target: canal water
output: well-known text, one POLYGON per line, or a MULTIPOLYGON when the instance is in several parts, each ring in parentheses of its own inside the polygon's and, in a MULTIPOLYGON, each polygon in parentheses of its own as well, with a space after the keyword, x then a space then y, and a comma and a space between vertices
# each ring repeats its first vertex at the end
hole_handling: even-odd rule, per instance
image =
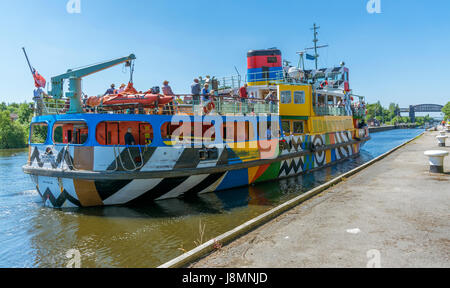
POLYGON ((378 156, 420 134, 424 130, 410 129, 408 130, 394 130, 372 134, 372 140, 365 145, 359 157, 313 173, 277 182, 266 183, 246 188, 202 195, 197 197, 183 200, 176 199, 157 202, 146 206, 89 208, 66 211, 45 208, 29 177, 22 173, 21 167, 27 160, 27 150, 0 150, 0 267, 66 267, 68 260, 65 255, 69 249, 76 249, 81 252, 81 267, 155 267, 177 256, 201 243, 213 238, 265 212, 279 204, 309 190, 378 156))

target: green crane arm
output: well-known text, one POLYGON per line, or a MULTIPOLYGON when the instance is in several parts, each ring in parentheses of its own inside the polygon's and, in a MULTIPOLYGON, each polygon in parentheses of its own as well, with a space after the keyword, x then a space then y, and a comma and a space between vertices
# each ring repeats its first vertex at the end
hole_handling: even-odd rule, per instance
POLYGON ((53 98, 58 99, 63 98, 63 84, 64 80, 69 79, 69 91, 65 93, 66 97, 70 98, 70 109, 67 113, 82 113, 83 111, 81 104, 81 79, 85 77, 120 64, 126 62, 131 61, 136 59, 135 55, 133 54, 128 56, 116 59, 98 64, 89 66, 82 68, 73 70, 69 70, 65 73, 51 78, 52 85, 52 89, 49 93, 53 98))

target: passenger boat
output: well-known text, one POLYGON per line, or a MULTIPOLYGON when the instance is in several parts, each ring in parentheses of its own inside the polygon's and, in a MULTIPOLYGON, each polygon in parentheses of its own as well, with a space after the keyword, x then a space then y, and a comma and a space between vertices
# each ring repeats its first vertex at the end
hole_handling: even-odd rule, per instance
POLYGON ((349 71, 344 65, 328 69, 308 70, 283 65, 281 51, 277 49, 248 51, 248 73, 245 80, 238 76, 225 78, 215 77, 200 81, 202 85, 209 81, 216 93, 207 100, 196 100, 195 95, 174 95, 169 98, 151 91, 143 93, 134 90, 130 93, 91 98, 84 106, 81 99, 81 78, 96 72, 123 63, 131 64, 135 59, 134 55, 68 72, 52 78, 51 97, 36 105, 41 114, 33 118, 30 130, 28 163, 22 169, 30 175, 46 205, 57 208, 117 205, 181 197, 224 190, 294 176, 325 167, 358 155, 363 144, 370 139, 368 129, 358 124, 365 114, 363 97, 354 95, 349 84, 349 71), (240 100, 237 90, 247 83, 248 99, 240 100), (135 140, 134 145, 126 145, 125 137, 129 130, 135 140), (63 98, 63 82, 69 80, 69 90, 63 98))

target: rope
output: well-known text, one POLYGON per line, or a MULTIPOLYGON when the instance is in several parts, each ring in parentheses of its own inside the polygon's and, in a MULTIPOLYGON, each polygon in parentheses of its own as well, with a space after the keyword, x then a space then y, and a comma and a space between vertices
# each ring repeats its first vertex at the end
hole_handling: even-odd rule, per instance
MULTIPOLYGON (((135 162, 131 154, 130 150, 128 146, 125 147, 126 150, 127 148, 128 154, 130 159, 133 164, 134 168, 132 169, 127 169, 123 163, 123 162, 120 151, 119 152, 119 157, 118 157, 122 167, 125 171, 132 172, 142 168, 144 164, 143 162, 142 151, 140 146, 139 144, 139 149, 141 160, 141 165, 138 167, 135 162)), ((118 148, 120 149, 119 146, 118 148)))
MULTIPOLYGON (((76 169, 73 163, 70 153, 69 154, 68 160, 69 159, 71 163, 67 163, 67 165, 69 168, 72 167, 72 170, 76 171, 79 169, 76 169)), ((64 154, 62 160, 62 169, 65 170, 63 165, 67 151, 68 151, 69 147, 70 144, 68 144, 65 149, 64 154)))

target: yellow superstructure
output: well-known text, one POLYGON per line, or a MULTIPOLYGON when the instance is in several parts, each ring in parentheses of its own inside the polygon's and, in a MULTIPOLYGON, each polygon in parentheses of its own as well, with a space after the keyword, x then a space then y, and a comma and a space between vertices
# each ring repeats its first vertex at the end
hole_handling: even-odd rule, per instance
POLYGON ((312 106, 312 90, 310 85, 278 85, 279 105, 279 112, 280 116, 301 116, 308 117, 312 116, 313 111, 312 106))
POLYGON ((316 115, 313 108, 313 98, 312 87, 309 85, 278 85, 279 114, 284 123, 284 130, 290 132, 286 134, 298 134, 301 130, 303 134, 321 134, 339 131, 347 131, 354 130, 353 116, 324 116, 316 115), (295 126, 297 122, 303 122, 304 128, 299 131, 296 131, 295 126))

